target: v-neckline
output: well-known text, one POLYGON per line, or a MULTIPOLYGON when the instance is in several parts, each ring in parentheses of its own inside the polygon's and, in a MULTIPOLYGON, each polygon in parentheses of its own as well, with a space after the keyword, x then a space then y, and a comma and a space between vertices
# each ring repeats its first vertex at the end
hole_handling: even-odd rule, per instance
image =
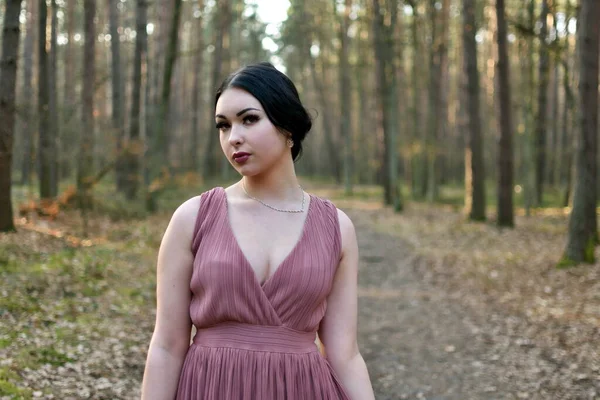
POLYGON ((258 276, 241 247, 232 227, 229 212, 229 206, 226 193, 225 188, 221 187, 222 195, 223 199, 222 200, 224 208, 227 228, 235 244, 236 249, 240 254, 243 260, 243 262, 248 271, 253 277, 256 284, 264 291, 265 287, 279 274, 282 269, 288 262, 291 257, 297 250, 303 241, 304 241, 311 216, 311 211, 314 200, 313 196, 308 192, 309 202, 307 212, 303 224, 302 230, 299 238, 289 252, 277 266, 274 272, 261 283, 258 276))

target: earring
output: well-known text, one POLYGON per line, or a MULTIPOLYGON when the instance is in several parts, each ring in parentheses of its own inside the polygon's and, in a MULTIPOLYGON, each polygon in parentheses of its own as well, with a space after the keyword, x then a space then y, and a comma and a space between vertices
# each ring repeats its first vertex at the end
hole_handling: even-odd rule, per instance
POLYGON ((292 146, 293 148, 294 144, 293 140, 288 138, 287 141, 287 146, 291 148, 292 146))

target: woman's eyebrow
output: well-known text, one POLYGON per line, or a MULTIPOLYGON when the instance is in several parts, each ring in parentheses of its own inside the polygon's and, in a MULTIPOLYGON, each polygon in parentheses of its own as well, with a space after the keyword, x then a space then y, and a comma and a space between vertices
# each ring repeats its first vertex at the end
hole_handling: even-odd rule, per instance
MULTIPOLYGON (((251 110, 261 111, 261 110, 254 108, 246 108, 235 114, 238 116, 238 117, 247 112, 251 110)), ((216 114, 215 117, 216 118, 220 118, 227 119, 224 115, 220 114, 216 114)))
POLYGON ((236 116, 240 116, 248 111, 253 110, 260 111, 259 109, 253 108, 247 108, 245 109, 244 109, 240 111, 236 114, 236 116))

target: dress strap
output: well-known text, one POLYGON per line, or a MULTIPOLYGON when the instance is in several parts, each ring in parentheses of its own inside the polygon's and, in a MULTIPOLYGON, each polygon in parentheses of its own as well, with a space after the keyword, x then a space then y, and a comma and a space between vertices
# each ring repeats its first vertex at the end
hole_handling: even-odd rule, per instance
POLYGON ((336 207, 330 200, 324 199, 314 196, 313 200, 316 204, 319 216, 316 220, 321 221, 321 225, 320 229, 321 231, 329 242, 337 261, 341 260, 341 233, 339 223, 338 212, 336 207))
POLYGON ((213 218, 209 218, 213 214, 210 209, 214 209, 215 205, 219 201, 214 197, 218 197, 218 188, 214 188, 204 192, 200 196, 200 203, 195 223, 191 250, 194 257, 196 256, 203 234, 206 230, 206 226, 213 218))

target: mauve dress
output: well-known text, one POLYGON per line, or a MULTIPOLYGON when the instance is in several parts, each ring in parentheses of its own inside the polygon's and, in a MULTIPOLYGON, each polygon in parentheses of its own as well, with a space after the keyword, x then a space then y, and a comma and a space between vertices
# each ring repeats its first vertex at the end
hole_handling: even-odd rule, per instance
POLYGON ((197 330, 182 367, 176 399, 184 400, 286 400, 349 399, 328 362, 321 354, 314 343, 317 330, 326 310, 326 299, 330 291, 341 253, 341 240, 336 207, 331 202, 311 195, 306 218, 300 239, 272 276, 261 285, 234 237, 229 220, 225 190, 218 187, 202 194, 191 249, 194 255, 193 271, 190 284, 192 295, 190 306, 190 317, 197 330))

